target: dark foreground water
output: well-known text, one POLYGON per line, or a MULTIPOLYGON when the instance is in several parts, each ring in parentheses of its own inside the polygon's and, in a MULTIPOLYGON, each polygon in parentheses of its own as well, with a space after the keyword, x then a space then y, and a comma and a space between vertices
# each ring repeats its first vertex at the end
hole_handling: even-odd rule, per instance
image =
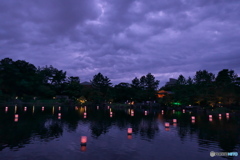
POLYGON ((156 109, 134 109, 134 111, 127 109, 108 109, 108 107, 61 107, 47 107, 43 108, 39 106, 17 107, 13 106, 6 109, 3 105, 0 109, 0 159, 3 160, 49 160, 53 159, 57 160, 68 159, 103 160, 107 159, 114 160, 138 160, 181 159, 185 160, 220 159, 240 159, 240 156, 234 157, 210 157, 210 151, 221 152, 236 152, 240 153, 240 119, 235 115, 230 113, 228 117, 224 114, 219 119, 219 115, 215 115, 209 120, 208 114, 198 114, 187 112, 168 110, 163 111, 156 109), (86 145, 81 145, 81 137, 86 135, 87 139, 86 145), (170 122, 170 128, 165 128, 165 122, 170 122), (132 134, 128 134, 128 128, 132 128, 132 134), (195 120, 191 120, 191 116, 195 116, 195 120), (173 119, 177 119, 177 123, 173 123, 173 119))

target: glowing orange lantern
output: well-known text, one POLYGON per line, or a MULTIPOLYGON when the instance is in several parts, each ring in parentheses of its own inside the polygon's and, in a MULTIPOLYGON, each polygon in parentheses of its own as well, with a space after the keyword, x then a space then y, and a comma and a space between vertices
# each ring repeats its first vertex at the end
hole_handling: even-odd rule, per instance
POLYGON ((209 121, 212 122, 212 118, 209 118, 209 121))
POLYGON ((81 145, 86 145, 87 141, 87 136, 81 136, 81 145))
POLYGON ((18 118, 19 117, 18 114, 15 114, 15 118, 18 118))
POLYGON ((165 122, 165 126, 166 128, 170 127, 170 123, 169 122, 165 122))
POLYGON ((61 116, 61 113, 58 113, 58 116, 61 116))
POLYGON ((173 123, 177 123, 177 119, 173 119, 173 123))
POLYGON ((209 115, 209 118, 212 118, 212 115, 209 115))
POLYGON ((97 106, 97 111, 99 108, 99 106, 97 106))
POLYGON ((78 110, 78 108, 79 107, 75 106, 75 110, 78 110))
POLYGON ((195 116, 192 116, 191 119, 194 120, 195 120, 195 116))
POLYGON ((5 112, 8 112, 8 107, 5 107, 5 112))
POLYGON ((84 112, 84 116, 87 116, 87 114, 88 113, 84 112))
POLYGON ((147 115, 147 111, 145 111, 145 115, 147 115))
POLYGON ((229 116, 229 113, 226 113, 226 116, 229 116))
POLYGON ((59 112, 61 109, 60 105, 58 108, 59 112))
POLYGON ((42 107, 42 111, 44 111, 44 107, 42 107))
POLYGON ((219 117, 221 117, 221 114, 219 114, 219 117))
POLYGON ((128 128, 127 132, 128 134, 132 134, 132 128, 128 128))
POLYGON ((184 108, 182 112, 185 113, 185 109, 184 108))
POLYGON ((164 114, 164 110, 162 110, 162 114, 164 114))
POLYGON ((24 107, 24 111, 27 111, 27 107, 24 107))
POLYGON ((194 124, 195 123, 195 119, 193 119, 190 121, 194 124))

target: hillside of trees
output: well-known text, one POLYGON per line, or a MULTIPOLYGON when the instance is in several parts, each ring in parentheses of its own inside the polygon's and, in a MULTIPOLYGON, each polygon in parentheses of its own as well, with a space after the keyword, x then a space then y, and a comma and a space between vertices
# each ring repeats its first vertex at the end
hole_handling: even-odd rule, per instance
POLYGON ((171 91, 172 94, 167 94, 161 99, 157 97, 159 81, 150 73, 139 78, 137 77, 133 78, 132 83, 120 83, 116 85, 112 85, 111 80, 107 77, 99 73, 93 76, 90 86, 82 85, 78 76, 72 76, 68 77, 65 71, 59 70, 53 66, 37 67, 23 60, 14 61, 8 57, 0 61, 0 100, 3 102, 11 101, 16 98, 26 101, 31 100, 35 97, 38 99, 52 99, 57 95, 61 95, 68 96, 73 101, 87 101, 99 103, 110 102, 118 102, 123 103, 127 101, 132 102, 155 101, 160 103, 163 105, 171 105, 175 102, 181 103, 183 105, 207 105, 214 106, 227 105, 225 106, 235 105, 239 106, 240 98, 240 81, 238 76, 233 70, 223 69, 215 76, 214 74, 204 70, 197 71, 193 78, 189 77, 187 79, 182 75, 179 76, 175 85, 162 87, 160 90, 171 91))

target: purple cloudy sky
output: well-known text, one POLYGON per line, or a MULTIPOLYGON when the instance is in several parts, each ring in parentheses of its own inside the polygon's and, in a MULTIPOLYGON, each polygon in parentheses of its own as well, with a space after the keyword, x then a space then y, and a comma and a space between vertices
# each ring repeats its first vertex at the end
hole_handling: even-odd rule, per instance
POLYGON ((225 68, 234 70, 240 75, 240 0, 152 0, 148 1, 144 0, 33 0, 2 0, 0 4, 0 59, 7 57, 17 60, 25 60, 37 66, 53 65, 56 68, 67 71, 68 76, 79 76, 82 82, 91 80, 93 76, 99 72, 111 79, 114 84, 121 82, 130 82, 135 77, 139 77, 150 72, 160 81, 160 86, 164 85, 169 78, 177 78, 181 73, 186 77, 194 75, 196 71, 205 69, 216 74, 219 71, 225 68))

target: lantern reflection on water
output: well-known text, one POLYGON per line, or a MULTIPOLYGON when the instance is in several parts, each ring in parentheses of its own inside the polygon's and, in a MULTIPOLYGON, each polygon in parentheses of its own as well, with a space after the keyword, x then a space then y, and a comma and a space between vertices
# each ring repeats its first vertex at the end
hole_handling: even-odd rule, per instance
POLYGON ((195 123, 195 119, 193 119, 190 121, 194 124, 195 123))
POLYGON ((209 118, 209 121, 212 122, 212 118, 209 118))
POLYGON ((127 137, 128 139, 132 139, 132 134, 128 134, 127 137))
POLYGON ((86 146, 82 145, 81 144, 80 150, 83 152, 85 152, 87 148, 86 146))
POLYGON ((170 131, 170 128, 169 127, 165 127, 165 131, 170 131))

